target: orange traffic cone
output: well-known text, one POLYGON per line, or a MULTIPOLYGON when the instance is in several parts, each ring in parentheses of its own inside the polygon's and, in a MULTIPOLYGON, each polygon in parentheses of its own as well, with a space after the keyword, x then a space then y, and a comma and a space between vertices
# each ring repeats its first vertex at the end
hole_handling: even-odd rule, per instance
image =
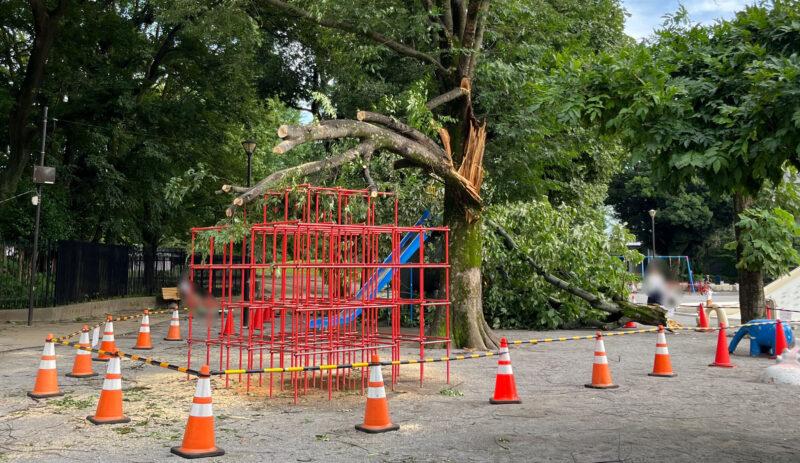
MULTIPOLYGON (((116 350, 114 334, 114 328, 112 318, 109 314, 105 326, 100 350, 107 352, 113 352, 116 350)), ((108 361, 112 356, 102 353, 98 353, 98 356, 93 360, 98 361, 108 361)))
POLYGON ((182 341, 180 331, 179 316, 179 312, 177 308, 173 312, 167 336, 163 340, 172 341, 182 341))
MULTIPOLYGON (((698 309, 698 328, 709 328, 709 322, 707 317, 702 303, 700 303, 698 309)), ((710 330, 697 330, 700 332, 707 332, 710 330)))
POLYGON ((724 324, 720 323, 717 349, 714 363, 708 365, 711 367, 728 368, 736 368, 736 366, 731 363, 729 354, 728 345, 726 337, 726 332, 724 324))
POLYGON ((624 326, 624 328, 637 328, 637 324, 633 321, 628 321, 624 326))
POLYGON ((399 425, 391 423, 385 391, 379 358, 377 354, 373 354, 371 360, 372 366, 370 366, 367 400, 364 423, 355 425, 355 429, 369 433, 378 433, 399 430, 399 425))
POLYGON ((492 404, 517 404, 521 403, 516 390, 515 380, 513 374, 507 342, 506 338, 501 338, 500 351, 500 356, 498 364, 494 396, 488 401, 492 404))
POLYGON ((769 358, 772 359, 776 359, 778 355, 782 354, 784 349, 788 349, 788 345, 786 340, 786 336, 782 325, 782 321, 778 318, 776 325, 776 338, 773 353, 769 358))
POLYGON ((668 350, 663 326, 659 325, 658 329, 656 350, 653 371, 648 375, 650 376, 673 377, 677 375, 672 371, 671 361, 668 350))
POLYGON ((190 414, 181 446, 171 447, 170 452, 184 458, 190 459, 225 455, 225 451, 215 445, 214 419, 212 409, 212 402, 209 367, 205 364, 201 368, 190 414))
POLYGON ((58 388, 57 379, 56 360, 52 333, 48 334, 45 343, 36 380, 33 391, 27 393, 28 396, 35 399, 59 396, 63 395, 58 388))
POLYGON ((148 350, 152 349, 150 330, 149 317, 149 310, 145 308, 142 319, 139 332, 135 346, 133 346, 133 349, 148 350))
POLYGON ((602 336, 602 333, 597 332, 597 339, 595 348, 593 369, 592 376, 592 383, 584 385, 588 388, 605 389, 616 388, 620 386, 613 384, 607 359, 602 336))
POLYGON ((766 318, 768 319, 772 319, 771 309, 769 305, 767 305, 766 308, 766 318))
POLYGON ((114 349, 110 358, 99 401, 98 402, 96 412, 94 416, 88 416, 87 419, 95 425, 125 423, 130 422, 130 418, 124 416, 121 383, 120 359, 118 354, 118 350, 114 349))
POLYGON ((65 375, 69 377, 82 378, 97 376, 98 373, 93 372, 91 353, 83 348, 90 348, 89 333, 88 326, 84 325, 81 334, 79 341, 81 348, 77 350, 72 372, 65 375))

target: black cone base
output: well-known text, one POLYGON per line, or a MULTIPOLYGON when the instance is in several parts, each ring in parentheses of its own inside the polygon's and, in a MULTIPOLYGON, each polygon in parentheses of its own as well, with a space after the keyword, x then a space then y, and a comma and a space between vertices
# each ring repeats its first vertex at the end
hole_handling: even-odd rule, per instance
POLYGON ((132 420, 128 417, 124 417, 120 419, 112 420, 99 420, 92 416, 87 416, 87 420, 91 422, 96 425, 111 424, 129 423, 132 420))
POLYGON ((598 389, 612 389, 617 388, 620 386, 618 385, 612 385, 600 386, 589 384, 585 384, 586 389, 587 388, 598 389))
POLYGON ((209 452, 193 453, 188 453, 181 450, 179 446, 171 447, 170 452, 186 459, 193 459, 210 457, 221 456, 225 454, 224 450, 220 448, 209 452))
POLYGON ((512 400, 496 400, 490 397, 489 402, 491 404, 520 404, 521 400, 520 399, 512 400))
POLYGON ((68 373, 64 376, 75 378, 86 378, 91 377, 98 376, 98 373, 83 374, 79 374, 77 375, 70 373, 68 373))
POLYGON ((381 433, 398 430, 401 427, 397 424, 391 424, 389 427, 376 429, 364 427, 362 424, 355 425, 355 429, 363 432, 372 434, 381 433))
POLYGON ((32 398, 37 399, 53 397, 63 396, 64 394, 60 392, 55 393, 43 394, 35 394, 32 392, 28 392, 27 395, 32 398))

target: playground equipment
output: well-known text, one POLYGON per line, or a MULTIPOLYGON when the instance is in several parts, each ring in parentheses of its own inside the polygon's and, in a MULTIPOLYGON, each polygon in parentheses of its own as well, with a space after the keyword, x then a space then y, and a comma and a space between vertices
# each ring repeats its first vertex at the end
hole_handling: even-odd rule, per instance
MULTIPOLYGON (((234 237, 223 227, 192 228, 191 279, 201 290, 216 295, 221 309, 218 323, 209 316, 203 333, 192 332, 194 315, 191 310, 187 338, 189 345, 188 361, 192 361, 192 345, 205 344, 205 363, 210 365, 214 349, 220 369, 230 369, 238 356, 238 368, 294 367, 365 362, 381 349, 390 351, 392 360, 399 360, 400 345, 406 343, 417 345, 423 359, 425 345, 445 344, 449 356, 449 337, 426 336, 424 332, 426 309, 443 308, 447 333, 449 329, 449 293, 448 228, 424 225, 431 220, 429 211, 413 226, 398 226, 398 201, 394 193, 304 186, 271 191, 265 194, 263 207, 247 219, 253 222, 249 229, 234 237), (400 294, 400 269, 415 273, 417 294, 400 294), (400 307, 416 307, 415 331, 400 330, 400 307), (425 291, 426 275, 439 277, 442 287, 434 298, 425 291), (425 242, 435 235, 441 238, 441 253, 426 253, 425 242), (208 255, 201 257, 195 250, 201 242, 208 245, 208 255), (378 224, 377 217, 388 217, 389 224, 378 224), (379 326, 381 314, 387 319, 387 327, 379 326)), ((329 399, 333 390, 359 383, 363 393, 366 369, 361 367, 358 379, 349 368, 324 371, 289 372, 296 400, 299 392, 327 384, 329 399)), ((398 383, 399 365, 391 367, 391 387, 398 383)), ((273 373, 269 373, 269 394, 273 394, 273 373)), ((424 366, 420 363, 420 386, 424 378, 424 366)), ((281 371, 278 387, 284 388, 284 375, 281 371)), ((251 375, 247 374, 244 380, 249 392, 251 375)), ((258 384, 262 385, 263 375, 258 373, 258 384)))
MULTIPOLYGON (((773 355, 776 341, 776 326, 778 325, 771 320, 765 319, 756 319, 741 327, 734 336, 730 344, 729 352, 734 352, 738 344, 745 334, 750 335, 750 356, 756 356, 765 352, 773 355)), ((793 334, 791 329, 786 329, 785 336, 787 345, 792 343, 793 338, 793 334)))
POLYGON ((698 316, 696 317, 697 327, 709 328, 710 313, 714 312, 720 325, 730 326, 729 325, 726 309, 717 305, 705 306, 701 303, 698 307, 698 316))

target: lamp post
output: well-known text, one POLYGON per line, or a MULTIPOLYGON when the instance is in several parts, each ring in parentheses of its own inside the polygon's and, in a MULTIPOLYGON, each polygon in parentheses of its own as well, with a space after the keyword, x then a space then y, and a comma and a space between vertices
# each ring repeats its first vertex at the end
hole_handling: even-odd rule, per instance
POLYGON ((252 163, 251 161, 253 152, 254 152, 257 146, 257 142, 249 138, 248 140, 241 142, 242 146, 246 153, 248 158, 247 181, 247 187, 251 187, 251 181, 252 163))
POLYGON ((655 217, 657 211, 654 209, 652 209, 648 211, 648 212, 651 218, 651 222, 652 242, 652 256, 654 257, 656 256, 655 239, 654 216, 655 217))
POLYGON ((44 166, 47 128, 48 107, 44 106, 43 111, 41 148, 40 153, 39 165, 34 165, 33 176, 33 182, 37 184, 37 195, 31 199, 36 208, 32 256, 30 277, 27 325, 31 327, 33 319, 34 298, 36 271, 37 267, 39 234, 42 197, 42 184, 53 184, 55 181, 55 168, 44 166))
MULTIPOLYGON (((247 155, 247 188, 251 187, 252 163, 252 155, 257 146, 257 142, 251 139, 240 142, 247 155)), ((248 327, 249 323, 249 307, 243 307, 242 320, 243 327, 248 327)), ((250 272, 247 272, 245 276, 245 287, 248 291, 248 298, 249 300, 250 288, 250 272)), ((242 263, 245 262, 247 251, 247 243, 245 243, 245 255, 242 256, 242 263)), ((244 300, 244 293, 241 298, 244 300)))

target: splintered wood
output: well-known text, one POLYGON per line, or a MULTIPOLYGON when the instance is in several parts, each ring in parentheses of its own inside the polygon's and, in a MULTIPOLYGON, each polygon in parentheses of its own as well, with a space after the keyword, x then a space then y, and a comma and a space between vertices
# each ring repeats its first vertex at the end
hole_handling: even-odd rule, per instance
POLYGON ((476 128, 476 124, 470 121, 470 128, 467 140, 465 146, 463 161, 458 171, 459 174, 467 179, 474 187, 478 193, 482 184, 483 172, 482 164, 485 147, 486 135, 486 123, 476 128))

